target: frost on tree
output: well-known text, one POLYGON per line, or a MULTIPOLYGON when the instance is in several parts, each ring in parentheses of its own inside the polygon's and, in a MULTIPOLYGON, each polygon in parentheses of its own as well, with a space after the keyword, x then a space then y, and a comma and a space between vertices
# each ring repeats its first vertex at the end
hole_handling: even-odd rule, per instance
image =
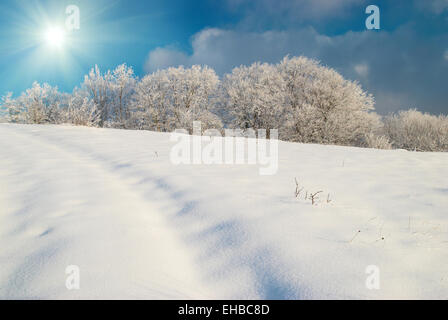
POLYGON ((219 78, 213 70, 207 67, 197 66, 186 68, 181 66, 176 68, 170 68, 158 71, 143 78, 136 88, 133 117, 133 121, 139 128, 160 131, 171 131, 175 129, 186 129, 190 132, 192 132, 193 121, 202 121, 202 129, 215 128, 220 128, 222 125, 220 120, 213 112, 213 102, 219 82, 219 78))
POLYGON ((448 117, 443 115, 437 116, 422 113, 414 109, 406 111, 401 111, 397 114, 388 116, 385 120, 385 134, 390 137, 392 144, 395 148, 399 148, 418 151, 448 151, 448 117))
POLYGON ((122 64, 115 69, 112 74, 112 93, 113 91, 112 106, 113 120, 121 125, 123 125, 130 117, 130 110, 128 109, 132 101, 132 98, 135 91, 136 84, 136 80, 133 69, 129 67, 124 64, 122 64))
POLYGON ((232 118, 231 122, 231 126, 235 128, 248 129, 266 129, 269 138, 269 129, 275 129, 280 128, 285 117, 285 110, 284 106, 285 96, 283 82, 275 66, 268 64, 256 63, 248 67, 243 66, 233 69, 232 73, 225 76, 222 83, 223 91, 224 106, 228 109, 232 118))
POLYGON ((129 108, 133 98, 137 81, 135 77, 133 69, 124 64, 122 64, 112 71, 108 70, 106 73, 102 74, 98 66, 96 66, 87 74, 81 87, 96 106, 100 126, 119 127, 124 127, 126 122, 130 117, 130 112, 129 108))
POLYGON ((60 108, 63 102, 63 96, 58 91, 57 87, 53 87, 46 83, 42 85, 34 81, 32 88, 28 89, 15 99, 12 98, 12 93, 7 94, 3 99, 2 104, 8 110, 9 116, 11 122, 20 122, 36 124, 51 123, 58 123, 60 120, 60 108))
POLYGON ((333 69, 319 65, 317 61, 301 57, 290 58, 286 56, 277 67, 283 79, 285 87, 287 115, 285 129, 282 136, 290 141, 350 145, 360 145, 365 137, 380 126, 380 119, 374 112, 374 101, 373 96, 366 93, 358 83, 346 80, 333 69))
POLYGON ((383 119, 374 112, 374 97, 362 89, 357 82, 347 80, 334 70, 306 57, 287 57, 277 64, 257 63, 235 68, 220 80, 213 69, 206 66, 174 67, 158 71, 139 79, 135 75, 133 69, 124 63, 111 71, 101 72, 98 66, 92 68, 79 88, 75 88, 72 93, 62 93, 48 84, 33 83, 32 87, 16 98, 10 92, 1 99, 1 108, 6 110, 8 122, 41 124, 50 123, 67 123, 78 125, 147 130, 170 132, 176 129, 186 129, 192 134, 194 121, 201 121, 201 130, 229 128, 239 129, 266 129, 268 139, 271 129, 278 129, 281 140, 308 143, 347 145, 384 149, 397 148, 421 151, 448 151, 448 118, 444 116, 434 116, 411 110, 392 115, 383 119))
POLYGON ((100 115, 98 112, 97 106, 94 101, 88 98, 84 91, 80 90, 75 90, 72 95, 69 99, 67 108, 65 111, 65 122, 70 123, 75 125, 92 126, 98 126, 100 122, 100 115))

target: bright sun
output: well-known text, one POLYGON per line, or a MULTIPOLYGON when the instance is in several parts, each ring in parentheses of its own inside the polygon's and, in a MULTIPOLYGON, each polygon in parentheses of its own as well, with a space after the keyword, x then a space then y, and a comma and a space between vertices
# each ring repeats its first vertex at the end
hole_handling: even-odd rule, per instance
POLYGON ((51 27, 46 31, 45 35, 45 39, 48 45, 52 46, 53 47, 60 47, 64 44, 65 38, 65 33, 63 29, 58 27, 51 27))

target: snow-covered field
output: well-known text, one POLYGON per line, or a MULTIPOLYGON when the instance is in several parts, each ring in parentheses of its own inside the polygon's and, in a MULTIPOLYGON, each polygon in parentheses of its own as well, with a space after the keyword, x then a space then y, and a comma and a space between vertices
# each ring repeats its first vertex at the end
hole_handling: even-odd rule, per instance
POLYGON ((172 143, 169 134, 66 126, 40 126, 0 124, 0 298, 31 298, 218 299, 239 298, 284 299, 319 299, 448 298, 448 154, 389 151, 344 147, 279 143, 279 173, 260 177, 257 165, 172 165, 169 158, 172 143), (70 265, 80 266, 80 290, 66 289, 66 268, 70 265), (368 289, 366 269, 369 265, 378 266, 380 273, 380 290, 368 289), (306 192, 323 191, 316 205, 305 199, 306 192), (297 199, 294 194, 296 178, 303 190, 297 199))

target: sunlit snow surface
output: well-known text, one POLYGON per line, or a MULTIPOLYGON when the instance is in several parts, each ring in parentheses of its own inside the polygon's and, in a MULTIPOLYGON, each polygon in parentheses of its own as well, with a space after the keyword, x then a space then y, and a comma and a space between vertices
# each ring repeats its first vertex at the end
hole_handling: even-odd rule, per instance
POLYGON ((407 152, 402 150, 386 151, 360 148, 279 143, 279 172, 272 176, 259 176, 258 166, 244 165, 172 165, 169 156, 172 144, 169 134, 146 132, 64 126, 40 126, 0 124, 0 298, 121 299, 321 299, 448 298, 448 154, 407 152), (70 265, 80 266, 80 290, 67 290, 65 268, 70 265), (380 290, 368 290, 366 268, 370 265, 378 266, 380 273, 380 290), (323 191, 316 205, 304 199, 306 192, 323 191), (295 176, 303 189, 297 200, 295 196, 295 176))

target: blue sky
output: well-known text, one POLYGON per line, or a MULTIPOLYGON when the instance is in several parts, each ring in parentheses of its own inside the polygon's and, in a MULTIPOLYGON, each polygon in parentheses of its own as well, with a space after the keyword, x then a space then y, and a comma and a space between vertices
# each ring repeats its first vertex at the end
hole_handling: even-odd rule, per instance
POLYGON ((33 81, 47 82, 69 92, 82 81, 84 75, 97 63, 101 69, 110 69, 124 62, 133 67, 139 77, 156 69, 176 65, 209 64, 221 75, 237 66, 258 61, 277 62, 285 55, 303 55, 317 59, 341 72, 346 78, 359 81, 365 89, 376 96, 378 111, 383 114, 401 109, 416 108, 433 113, 448 113, 448 0, 393 0, 388 1, 340 0, 189 0, 146 0, 107 0, 69 1, 53 0, 1 0, 0 8, 0 96, 11 90, 16 94, 31 86, 33 81), (41 37, 49 25, 64 25, 66 5, 78 5, 81 16, 81 29, 70 33, 65 45, 57 50, 48 47, 41 37), (365 8, 370 4, 378 5, 381 15, 381 29, 373 31, 365 28, 365 8))

